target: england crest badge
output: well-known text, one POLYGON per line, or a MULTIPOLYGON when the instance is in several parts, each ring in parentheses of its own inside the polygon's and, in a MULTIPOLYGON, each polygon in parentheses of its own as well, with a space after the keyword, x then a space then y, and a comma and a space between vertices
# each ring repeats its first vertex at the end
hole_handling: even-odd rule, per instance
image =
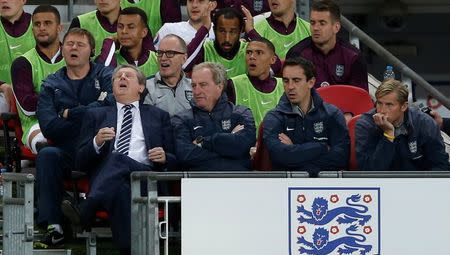
POLYGON ((337 64, 336 67, 335 72, 338 77, 342 77, 344 74, 344 65, 340 64, 337 64))
POLYGON ((222 120, 222 129, 225 131, 230 130, 231 126, 231 120, 229 119, 225 120, 222 120))
POLYGON ((254 0, 253 6, 254 10, 255 11, 260 12, 263 8, 263 0, 254 0))
POLYGON ((324 125, 322 121, 318 122, 317 122, 313 124, 314 130, 315 133, 318 134, 322 133, 324 128, 324 125))
POLYGON ((337 254, 341 255, 380 254, 380 188, 310 188, 290 187, 289 192, 289 255, 311 254, 318 255, 337 254))
POLYGON ((409 142, 408 144, 410 152, 414 154, 417 153, 417 141, 414 140, 414 141, 409 142))

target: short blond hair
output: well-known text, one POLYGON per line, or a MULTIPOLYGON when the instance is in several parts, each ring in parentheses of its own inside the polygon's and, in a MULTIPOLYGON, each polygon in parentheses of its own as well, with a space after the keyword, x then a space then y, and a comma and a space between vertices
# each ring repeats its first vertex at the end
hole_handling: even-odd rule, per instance
POLYGON ((388 79, 388 80, 383 81, 377 89, 375 93, 375 96, 377 100, 380 98, 385 96, 393 92, 395 92, 397 96, 397 101, 401 104, 405 104, 408 100, 408 96, 409 94, 407 86, 403 83, 401 81, 392 79, 388 79))

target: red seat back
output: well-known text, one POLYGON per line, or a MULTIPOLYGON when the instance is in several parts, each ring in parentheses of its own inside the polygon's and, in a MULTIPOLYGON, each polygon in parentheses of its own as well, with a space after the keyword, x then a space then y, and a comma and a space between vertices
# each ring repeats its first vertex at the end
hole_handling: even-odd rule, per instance
POLYGON ((358 168, 356 156, 355 129, 357 120, 362 116, 360 115, 356 115, 358 116, 354 116, 347 124, 349 132, 350 140, 350 153, 349 166, 349 170, 358 170, 358 168))
POLYGON ((354 117, 355 116, 364 113, 375 107, 369 93, 365 90, 358 87, 353 86, 349 85, 329 85, 331 86, 321 87, 316 90, 325 102, 329 103, 334 105, 345 113, 348 112, 352 113, 354 117))
POLYGON ((263 141, 263 127, 262 122, 258 130, 257 149, 254 157, 252 162, 252 166, 254 170, 269 171, 271 171, 273 167, 272 168, 272 163, 270 157, 269 152, 263 141))

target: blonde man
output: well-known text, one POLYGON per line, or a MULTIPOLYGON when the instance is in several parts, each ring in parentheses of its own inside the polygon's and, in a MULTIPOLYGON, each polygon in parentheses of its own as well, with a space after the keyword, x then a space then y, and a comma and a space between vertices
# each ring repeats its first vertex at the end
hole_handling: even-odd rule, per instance
POLYGON ((414 108, 408 106, 408 91, 404 84, 396 80, 390 79, 382 83, 378 88, 376 92, 376 108, 361 116, 356 125, 356 150, 358 166, 361 170, 407 170, 411 171, 424 170, 450 170, 450 165, 448 161, 448 155, 445 151, 443 142, 439 128, 432 118, 418 109, 414 108))

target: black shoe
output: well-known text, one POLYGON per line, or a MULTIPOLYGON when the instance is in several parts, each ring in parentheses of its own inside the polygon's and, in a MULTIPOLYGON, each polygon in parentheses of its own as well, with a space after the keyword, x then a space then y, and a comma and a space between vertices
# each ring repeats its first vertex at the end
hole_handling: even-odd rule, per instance
POLYGON ((64 235, 55 230, 56 229, 52 226, 48 226, 48 227, 42 239, 38 241, 34 242, 33 247, 36 249, 46 249, 63 248, 64 246, 64 235))
POLYGON ((81 221, 81 217, 80 210, 78 206, 75 202, 70 199, 66 199, 62 201, 61 205, 61 209, 65 217, 67 217, 71 223, 73 231, 78 232, 80 232, 79 233, 83 231, 83 225, 81 221))

